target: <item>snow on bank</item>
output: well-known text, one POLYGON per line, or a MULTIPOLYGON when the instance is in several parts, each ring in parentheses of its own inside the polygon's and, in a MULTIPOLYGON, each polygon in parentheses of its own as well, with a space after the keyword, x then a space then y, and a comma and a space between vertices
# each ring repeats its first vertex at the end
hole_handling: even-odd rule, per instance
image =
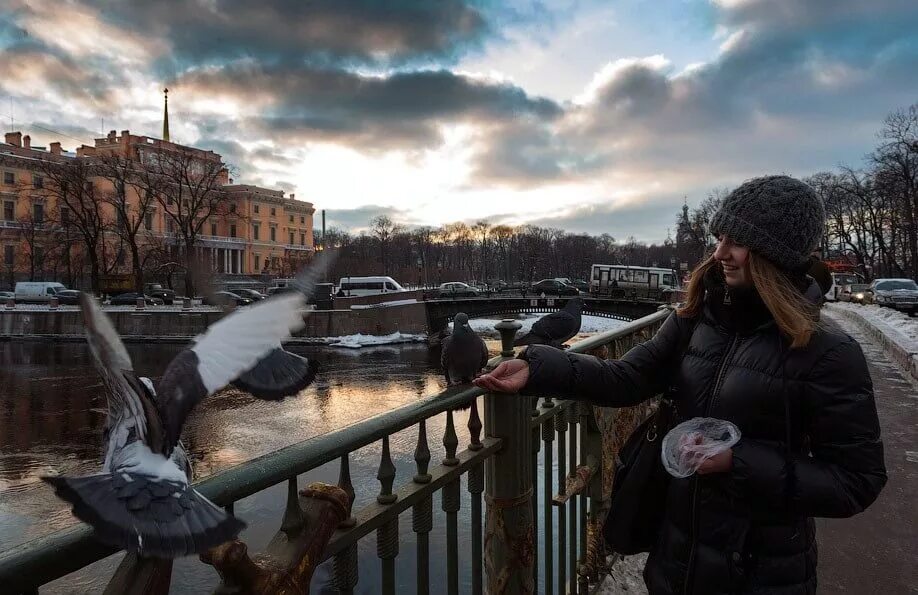
MULTIPOLYGON (((583 315, 580 335, 601 333, 620 328, 625 322, 608 318, 587 315, 583 315)), ((499 334, 494 327, 502 319, 476 318, 469 321, 473 330, 484 337, 499 338, 499 334)), ((545 314, 525 314, 516 319, 523 327, 518 331, 519 335, 530 332, 533 324, 545 314)), ((450 323, 449 327, 450 331, 452 327, 450 323)))
POLYGON ((387 345, 423 342, 427 341, 427 336, 423 334, 405 334, 398 332, 392 334, 379 336, 358 334, 338 337, 328 337, 323 339, 327 345, 334 347, 342 347, 352 349, 357 349, 367 346, 387 345))
POLYGON ((902 312, 889 308, 876 305, 860 305, 844 302, 836 302, 829 306, 830 310, 846 310, 856 313, 869 322, 875 325, 894 341, 912 352, 918 352, 918 317, 913 318, 902 312))
POLYGON ((404 299, 378 303, 376 304, 354 305, 350 306, 351 310, 369 309, 390 307, 413 304, 419 303, 417 299, 404 299))

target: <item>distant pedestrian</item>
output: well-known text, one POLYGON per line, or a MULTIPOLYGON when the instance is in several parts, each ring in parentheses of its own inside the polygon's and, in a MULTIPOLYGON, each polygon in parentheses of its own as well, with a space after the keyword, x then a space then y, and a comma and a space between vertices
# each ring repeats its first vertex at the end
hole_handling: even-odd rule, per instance
POLYGON ((810 266, 807 273, 816 281, 822 291, 824 297, 831 289, 833 285, 833 280, 830 269, 823 261, 823 251, 821 247, 817 247, 812 253, 810 259, 810 266))
POLYGON ((662 522, 643 573, 650 595, 732 593, 782 595, 814 594, 817 588, 815 517, 849 517, 866 509, 877 497, 887 480, 872 383, 859 343, 846 334, 819 324, 818 311, 806 298, 817 285, 806 276, 812 250, 824 231, 824 208, 812 188, 788 176, 770 176, 747 181, 728 196, 711 223, 718 240, 716 251, 693 272, 684 306, 670 316, 651 340, 630 350, 621 360, 606 360, 535 345, 475 381, 475 385, 493 391, 581 399, 602 406, 633 406, 668 389, 677 411, 677 422, 697 417, 715 417, 735 423, 742 439, 731 449, 706 460, 693 477, 668 479, 665 502, 659 512, 662 522))

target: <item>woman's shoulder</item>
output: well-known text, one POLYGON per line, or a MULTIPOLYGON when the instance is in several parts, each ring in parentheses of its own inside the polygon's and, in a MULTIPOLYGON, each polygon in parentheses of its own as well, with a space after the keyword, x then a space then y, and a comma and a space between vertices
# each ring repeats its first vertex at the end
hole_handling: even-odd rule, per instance
POLYGON ((807 367, 812 374, 828 368, 860 368, 865 367, 865 359, 859 343, 851 335, 836 327, 824 323, 820 323, 806 348, 804 348, 807 367))

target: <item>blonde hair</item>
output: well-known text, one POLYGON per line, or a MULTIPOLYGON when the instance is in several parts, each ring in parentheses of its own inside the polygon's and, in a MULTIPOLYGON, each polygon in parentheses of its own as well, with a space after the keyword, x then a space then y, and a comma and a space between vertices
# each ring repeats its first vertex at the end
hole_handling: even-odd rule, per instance
MULTIPOLYGON (((818 321, 818 312, 815 306, 807 301, 787 275, 766 259, 750 251, 748 263, 748 269, 754 286, 769 311, 772 315, 781 333, 789 339, 791 348, 805 347, 809 342, 816 329, 818 321)), ((722 275, 722 267, 711 255, 694 270, 689 285, 685 302, 677 311, 678 315, 684 317, 694 317, 701 314, 705 292, 704 278, 713 268, 722 275)))

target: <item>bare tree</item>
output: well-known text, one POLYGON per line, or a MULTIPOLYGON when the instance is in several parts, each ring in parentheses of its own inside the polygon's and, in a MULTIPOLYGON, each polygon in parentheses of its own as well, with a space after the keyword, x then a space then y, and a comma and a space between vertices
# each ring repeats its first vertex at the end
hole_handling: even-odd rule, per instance
POLYGON ((143 165, 155 179, 155 197, 162 209, 167 221, 167 236, 176 240, 187 270, 185 277, 185 295, 194 296, 194 273, 201 273, 194 251, 205 224, 212 217, 241 216, 222 187, 228 176, 228 168, 222 161, 205 158, 193 149, 177 147, 173 149, 162 149, 145 153, 143 165))
POLYGON ((388 216, 381 215, 372 219, 370 223, 373 236, 379 244, 383 270, 384 274, 388 274, 389 270, 389 255, 390 247, 394 237, 400 232, 401 228, 398 224, 394 223, 388 216))
POLYGON ((110 218, 106 215, 103 201, 99 200, 93 180, 96 173, 96 166, 89 158, 77 157, 78 158, 37 160, 34 164, 44 179, 44 193, 58 206, 57 220, 79 239, 83 247, 84 257, 88 261, 90 272, 90 283, 93 291, 99 291, 101 265, 102 261, 101 244, 105 234, 111 227, 110 218))

